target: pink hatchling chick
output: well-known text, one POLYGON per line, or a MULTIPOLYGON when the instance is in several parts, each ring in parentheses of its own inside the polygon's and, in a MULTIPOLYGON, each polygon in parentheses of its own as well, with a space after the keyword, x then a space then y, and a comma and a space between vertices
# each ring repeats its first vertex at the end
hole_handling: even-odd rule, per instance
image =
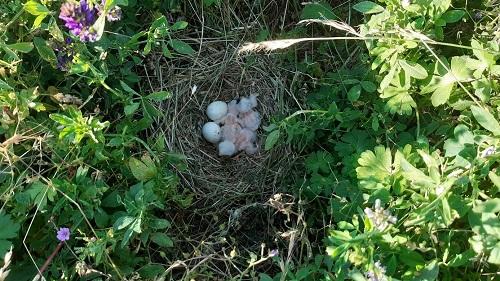
POLYGON ((239 136, 241 130, 241 126, 238 124, 232 124, 230 125, 224 125, 221 130, 222 132, 222 140, 225 141, 229 141, 235 143, 237 140, 239 136))
POLYGON ((245 150, 248 148, 252 148, 254 145, 255 140, 256 142, 256 133, 248 129, 241 129, 239 133, 236 137, 235 145, 238 151, 245 150))
POLYGON ((239 118, 240 116, 240 121, 243 127, 247 128, 253 131, 255 131, 259 128, 261 121, 260 114, 257 112, 253 110, 245 113, 240 113, 239 118))
POLYGON ((238 115, 237 114, 239 113, 238 109, 238 105, 236 100, 232 100, 232 101, 228 103, 228 114, 238 115))

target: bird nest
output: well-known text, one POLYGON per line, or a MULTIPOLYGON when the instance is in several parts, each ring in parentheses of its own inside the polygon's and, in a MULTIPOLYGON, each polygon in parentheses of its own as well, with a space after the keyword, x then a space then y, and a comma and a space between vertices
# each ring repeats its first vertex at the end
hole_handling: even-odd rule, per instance
POLYGON ((285 85, 284 70, 279 68, 273 58, 268 56, 238 56, 239 45, 231 41, 214 39, 190 44, 200 46, 199 52, 190 57, 182 57, 171 61, 160 56, 150 60, 150 67, 146 70, 148 85, 152 91, 167 90, 172 93, 172 97, 160 105, 164 115, 157 123, 155 135, 162 134, 169 151, 182 154, 186 157, 187 170, 179 172, 182 186, 191 190, 195 195, 197 203, 219 210, 241 206, 255 202, 265 202, 276 190, 278 183, 292 164, 294 157, 285 146, 269 151, 264 151, 265 133, 262 126, 269 125, 273 116, 288 114, 294 99, 285 85), (262 125, 257 132, 258 138, 259 152, 254 155, 248 155, 243 152, 229 158, 218 156, 216 146, 203 139, 201 129, 204 123, 209 121, 205 112, 208 104, 216 100, 228 101, 251 94, 258 94, 258 105, 256 109, 262 117, 262 125))

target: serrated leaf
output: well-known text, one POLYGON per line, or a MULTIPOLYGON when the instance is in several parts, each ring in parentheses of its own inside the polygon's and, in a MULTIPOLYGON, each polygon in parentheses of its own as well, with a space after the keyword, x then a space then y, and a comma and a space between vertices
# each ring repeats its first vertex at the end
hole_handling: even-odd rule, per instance
POLYGON ((145 182, 151 179, 157 175, 157 170, 156 166, 149 156, 143 156, 140 160, 134 157, 129 158, 129 166, 135 178, 138 180, 145 182))
POLYGON ((406 72, 412 77, 416 78, 417 79, 423 79, 427 78, 428 74, 425 68, 419 64, 414 62, 409 62, 405 60, 399 60, 399 63, 404 70, 406 72))
POLYGON ((155 92, 145 97, 147 99, 157 101, 163 101, 170 98, 172 95, 170 92, 166 91, 158 91, 160 92, 155 92))
POLYGON ((496 119, 490 112, 483 108, 479 107, 473 104, 470 108, 473 115, 477 122, 484 128, 491 132, 496 136, 500 135, 500 125, 498 121, 496 119))
POLYGON ((266 139, 264 148, 265 150, 269 150, 273 148, 276 144, 280 136, 280 129, 272 131, 269 135, 268 135, 266 139))
POLYGON ((173 241, 169 236, 164 233, 160 233, 156 232, 151 235, 151 241, 160 246, 161 247, 173 247, 173 241))
POLYGON ((433 106, 436 107, 446 103, 448 100, 454 87, 454 83, 446 83, 444 84, 440 84, 433 93, 431 97, 431 101, 433 106))
POLYGON ((392 157, 390 149, 382 146, 378 146, 374 148, 374 151, 369 150, 362 153, 359 158, 358 162, 360 166, 356 168, 357 176, 360 181, 360 185, 365 188, 371 189, 376 187, 381 184, 385 184, 393 172, 392 165, 392 157))
POLYGON ((354 9, 364 14, 372 14, 379 13, 384 11, 384 8, 381 6, 373 2, 369 1, 363 1, 359 3, 358 3, 352 7, 354 9))
POLYGON ((1 224, 0 233, 0 256, 3 257, 4 255, 9 249, 12 244, 8 239, 16 238, 20 227, 20 224, 15 222, 12 220, 10 215, 6 214, 2 211, 1 213, 0 211, 0 226, 1 224))
POLYGON ((132 103, 124 107, 124 112, 126 116, 130 116, 131 115, 139 108, 140 104, 141 103, 132 103))
POLYGON ((413 98, 410 94, 407 89, 394 87, 390 86, 384 90, 380 96, 382 98, 388 98, 386 106, 390 113, 394 113, 410 115, 412 112, 412 108, 416 108, 416 103, 413 98))
POLYGON ((329 174, 331 171, 331 165, 333 164, 334 160, 333 156, 329 153, 324 151, 318 151, 312 153, 307 157, 305 161, 306 171, 311 174, 320 172, 325 174, 329 174))
POLYGON ((188 44, 180 40, 174 39, 173 39, 169 41, 169 45, 177 52, 181 54, 187 55, 191 55, 195 52, 193 48, 188 44))

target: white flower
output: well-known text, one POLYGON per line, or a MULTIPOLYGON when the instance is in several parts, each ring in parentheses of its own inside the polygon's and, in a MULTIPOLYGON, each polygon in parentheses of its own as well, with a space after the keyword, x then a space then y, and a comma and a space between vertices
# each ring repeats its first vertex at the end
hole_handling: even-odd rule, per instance
POLYGON ((491 146, 487 148, 481 152, 481 157, 484 158, 488 157, 492 155, 496 152, 496 150, 495 146, 491 146))
POLYGON ((383 267, 380 261, 376 261, 378 262, 375 262, 374 267, 373 269, 365 273, 365 275, 369 281, 387 281, 388 279, 386 275, 385 276, 386 270, 384 266, 383 267))
POLYGON ((408 6, 411 4, 411 0, 401 0, 401 6, 404 8, 410 7, 408 6))
POLYGON ((394 224, 397 222, 397 218, 394 216, 392 216, 389 210, 386 210, 381 207, 381 203, 380 199, 375 199, 374 209, 367 208, 366 207, 364 211, 366 215, 370 220, 373 224, 375 228, 381 231, 385 230, 389 225, 390 224, 394 224))

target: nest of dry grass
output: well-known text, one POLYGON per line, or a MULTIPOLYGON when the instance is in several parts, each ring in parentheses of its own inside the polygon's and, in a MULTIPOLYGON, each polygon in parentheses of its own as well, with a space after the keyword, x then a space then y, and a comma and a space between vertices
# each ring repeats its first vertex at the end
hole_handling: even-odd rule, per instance
POLYGON ((276 184, 293 163, 294 157, 286 147, 269 151, 263 149, 265 134, 261 127, 258 132, 258 142, 261 148, 256 155, 248 155, 241 153, 231 158, 218 157, 215 145, 206 142, 201 135, 201 126, 208 121, 205 111, 208 104, 216 100, 229 101, 233 99, 251 94, 259 94, 259 104, 257 108, 262 117, 262 125, 267 126, 274 115, 287 115, 294 99, 286 87, 286 79, 283 72, 272 58, 267 56, 242 57, 237 54, 240 44, 226 40, 207 40, 200 42, 199 52, 193 57, 186 57, 171 61, 161 58, 153 69, 148 71, 149 85, 154 91, 167 90, 172 91, 172 98, 161 105, 165 116, 158 121, 156 135, 162 134, 170 151, 183 154, 187 160, 187 170, 179 174, 182 180, 182 185, 192 191, 199 201, 203 201, 205 206, 211 206, 221 210, 240 204, 242 200, 249 204, 248 199, 260 201, 265 200, 276 191, 276 184))
MULTIPOLYGON (((249 252, 256 253, 278 248, 277 244, 297 244, 297 239, 282 241, 282 234, 300 223, 291 223, 281 207, 276 207, 272 198, 290 183, 288 177, 298 156, 285 145, 267 152, 263 148, 266 134, 262 127, 269 125, 274 116, 287 116, 301 106, 290 90, 293 81, 287 80, 294 75, 278 64, 279 58, 263 55, 237 54, 244 42, 253 41, 255 34, 265 26, 283 26, 285 16, 273 17, 273 22, 261 21, 262 16, 274 14, 281 10, 273 0, 257 6, 254 1, 226 1, 211 13, 203 13, 203 6, 196 6, 196 2, 189 2, 193 11, 183 11, 187 15, 194 15, 188 21, 192 27, 192 33, 182 35, 183 39, 197 50, 193 56, 179 56, 174 59, 167 59, 160 54, 150 56, 144 72, 145 76, 141 85, 144 93, 166 90, 172 92, 172 97, 160 105, 164 114, 149 133, 151 138, 163 137, 170 152, 182 154, 186 157, 187 170, 177 171, 180 181, 180 188, 194 195, 193 205, 186 209, 180 209, 167 215, 174 228, 172 232, 178 233, 175 257, 185 257, 182 261, 172 261, 168 271, 184 268, 175 274, 177 279, 188 278, 193 271, 204 272, 204 268, 213 274, 227 280, 232 276, 239 275, 246 266, 249 252), (258 142, 261 148, 256 155, 239 154, 231 158, 219 157, 215 146, 205 141, 201 134, 202 125, 208 121, 205 111, 208 104, 216 100, 227 101, 250 94, 259 94, 259 103, 257 109, 262 117, 262 125, 258 132, 258 142), (241 254, 240 258, 227 258, 232 248, 241 254), (265 12, 270 9, 277 12, 265 12)), ((286 246, 289 250, 288 259, 292 256, 294 246, 286 246)), ((290 203, 295 200, 285 196, 290 203)))

